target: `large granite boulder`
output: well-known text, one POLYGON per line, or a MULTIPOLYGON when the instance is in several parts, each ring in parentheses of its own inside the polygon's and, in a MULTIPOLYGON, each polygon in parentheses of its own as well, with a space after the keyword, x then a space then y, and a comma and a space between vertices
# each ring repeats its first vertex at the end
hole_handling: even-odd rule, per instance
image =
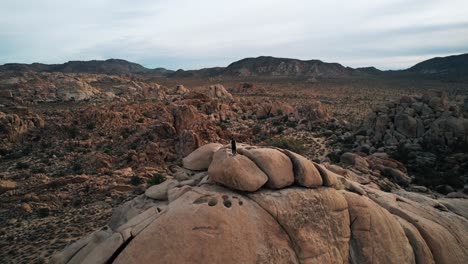
POLYGON ((268 181, 268 177, 255 163, 245 156, 241 155, 233 155, 230 151, 230 149, 225 148, 221 148, 214 154, 212 162, 208 169, 208 174, 214 181, 231 188, 235 190, 248 191, 255 191, 259 189, 268 181))
POLYGON ((311 188, 312 187, 317 187, 322 186, 323 182, 322 178, 319 172, 312 162, 304 157, 298 154, 288 150, 283 150, 283 153, 287 155, 290 159, 292 163, 295 181, 298 184, 302 186, 311 188))
POLYGON ((312 189, 297 187, 274 190, 263 189, 252 193, 240 193, 218 186, 206 184, 200 187, 189 187, 166 206, 154 205, 114 229, 107 227, 80 240, 54 256, 52 263, 136 263, 196 263, 465 263, 468 256, 468 220, 451 212, 428 206, 436 202, 432 199, 418 194, 411 194, 412 200, 405 198, 407 192, 387 193, 365 186, 368 197, 342 190, 326 187, 312 189), (424 201, 419 203, 414 200, 424 201))
POLYGON ((212 161, 214 153, 219 150, 222 146, 222 144, 216 143, 210 143, 205 145, 204 145, 194 151, 182 160, 184 167, 190 170, 200 171, 208 169, 208 168, 212 161))
MULTIPOLYGON (((452 200, 447 197, 439 200, 418 193, 408 192, 398 187, 384 192, 372 181, 361 184, 355 181, 359 177, 349 170, 336 166, 310 163, 298 154, 283 150, 241 146, 239 154, 233 155, 229 148, 223 147, 216 151, 207 172, 198 173, 181 182, 170 179, 159 185, 149 188, 146 193, 124 204, 115 211, 108 226, 70 245, 52 258, 51 263, 289 263, 465 263, 468 258, 468 221, 464 212, 468 205, 468 200, 459 198, 452 200), (290 186, 277 190, 261 188, 269 179, 266 173, 283 171, 286 167, 300 186, 290 186), (261 155, 268 155, 276 158, 268 160, 261 155), (319 186, 318 175, 324 186, 319 186)), ((398 163, 383 159, 378 166, 398 167, 398 163)))
POLYGON ((293 167, 290 159, 284 154, 280 151, 275 149, 265 148, 254 148, 250 149, 246 148, 241 148, 238 152, 243 155, 247 157, 251 160, 268 176, 267 187, 274 189, 284 188, 291 185, 294 181, 293 167))

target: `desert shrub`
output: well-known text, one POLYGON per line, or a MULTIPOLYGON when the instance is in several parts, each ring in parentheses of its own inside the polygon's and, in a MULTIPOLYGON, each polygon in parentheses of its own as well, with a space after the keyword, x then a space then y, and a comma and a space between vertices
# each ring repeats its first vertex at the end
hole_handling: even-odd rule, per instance
POLYGON ((150 118, 150 113, 148 112, 144 112, 143 115, 144 117, 149 118, 150 118))
POLYGON ((156 174, 153 174, 152 178, 147 182, 150 186, 153 185, 157 185, 165 181, 166 179, 167 178, 163 175, 159 173, 154 173, 156 174))
POLYGON ((69 128, 68 131, 69 137, 73 139, 78 137, 79 133, 79 130, 77 126, 73 126, 69 128))
POLYGON ((135 150, 138 148, 138 143, 139 142, 136 141, 132 142, 129 146, 130 149, 135 150))
POLYGON ((128 119, 129 118, 128 114, 122 114, 122 119, 128 119))
POLYGON ((142 181, 140 177, 136 175, 134 176, 132 176, 130 180, 130 183, 135 186, 139 185, 139 183, 140 185, 142 181))
POLYGON ((272 124, 274 126, 278 126, 282 125, 282 124, 281 120, 279 120, 277 119, 273 121, 272 124))
POLYGON ((144 123, 144 118, 142 118, 144 117, 140 118, 136 121, 139 123, 144 123))
POLYGON ((112 154, 112 148, 110 146, 106 146, 108 147, 105 147, 103 151, 104 153, 110 155, 108 154, 112 154))
POLYGON ((218 123, 218 125, 223 131, 227 129, 227 125, 224 123, 218 123))
POLYGON ((41 217, 45 217, 49 216, 50 212, 49 208, 45 207, 41 208, 40 207, 37 211, 38 216, 41 217))
POLYGON ((286 126, 293 128, 297 126, 297 123, 292 121, 288 121, 287 123, 286 121, 286 126))
POLYGON ((20 158, 24 156, 25 156, 23 152, 19 151, 20 152, 10 152, 6 154, 3 158, 6 160, 11 160, 20 158))
POLYGON ((127 127, 123 129, 121 133, 122 137, 125 139, 126 139, 136 131, 131 130, 131 129, 127 127))
POLYGON ((289 150, 295 152, 299 154, 304 154, 306 150, 306 148, 303 142, 302 141, 291 138, 283 137, 279 137, 281 138, 272 138, 268 139, 265 143, 268 145, 275 147, 289 150))
POLYGON ((29 164, 28 164, 24 162, 17 162, 16 165, 16 169, 26 169, 30 167, 29 164))
POLYGON ((276 114, 279 116, 283 115, 283 113, 282 109, 278 109, 276 114))
POLYGON ((255 136, 256 135, 262 131, 262 127, 258 124, 256 125, 252 128, 252 132, 255 136))
POLYGON ((77 161, 76 160, 72 166, 72 170, 73 172, 78 174, 82 173, 82 166, 80 162, 77 161))
POLYGON ((35 174, 42 173, 46 173, 46 171, 44 167, 36 167, 31 169, 31 173, 35 174))
POLYGON ((96 126, 97 125, 93 122, 90 122, 92 123, 88 123, 86 126, 86 129, 89 130, 94 130, 96 126))

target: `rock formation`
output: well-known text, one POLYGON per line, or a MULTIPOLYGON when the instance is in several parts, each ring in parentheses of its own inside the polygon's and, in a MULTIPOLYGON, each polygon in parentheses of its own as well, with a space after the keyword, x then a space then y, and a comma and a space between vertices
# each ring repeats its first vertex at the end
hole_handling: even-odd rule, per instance
POLYGON ((59 73, 57 72, 51 73, 41 72, 43 73, 30 72, 0 73, 0 89, 3 95, 0 98, 0 102, 6 98, 18 100, 25 102, 44 102, 67 101, 81 101, 85 100, 100 101, 124 100, 133 99, 162 99, 166 96, 163 88, 158 84, 121 76, 94 74, 59 73), (11 93, 12 89, 15 92, 11 93))
POLYGON ((233 100, 233 96, 225 89, 223 85, 219 84, 215 84, 217 85, 212 85, 208 87, 207 95, 211 98, 215 98, 223 100, 231 101, 233 100))
MULTIPOLYGON (((185 181, 171 179, 148 189, 146 193, 124 204, 114 212, 109 225, 70 245, 53 257, 51 263, 152 263, 156 261, 166 263, 186 263, 190 262, 211 263, 465 263, 468 258, 468 220, 459 210, 467 206, 467 200, 457 198, 438 200, 421 194, 408 192, 394 185, 390 192, 384 192, 374 182, 358 183, 356 174, 335 165, 323 165, 314 163, 299 155, 285 150, 255 147, 240 145, 238 154, 234 156, 229 152, 229 146, 221 147, 212 144, 195 151, 183 162, 189 167, 196 163, 198 168, 205 168, 211 159, 207 173, 200 173, 185 181), (282 182, 281 186, 266 184, 273 178, 282 182), (289 175, 294 175, 294 185, 289 175), (198 164, 196 157, 201 159, 198 164)), ((346 163, 362 166, 370 165, 360 158, 348 155, 343 158, 346 163)))
POLYGON ((462 107, 449 102, 445 93, 436 91, 429 91, 421 97, 412 97, 406 96, 395 102, 390 102, 386 105, 378 107, 375 111, 371 113, 366 122, 355 135, 357 146, 356 151, 386 152, 405 162, 412 172, 416 174, 419 183, 434 187, 443 184, 448 184, 456 188, 463 188, 463 185, 468 183, 466 172, 468 157, 468 119, 464 118, 462 112, 462 107))

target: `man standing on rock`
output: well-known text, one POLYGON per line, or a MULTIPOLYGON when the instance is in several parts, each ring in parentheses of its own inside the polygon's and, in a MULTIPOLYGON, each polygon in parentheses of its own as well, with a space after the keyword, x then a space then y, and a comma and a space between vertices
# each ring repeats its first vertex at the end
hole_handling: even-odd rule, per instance
POLYGON ((237 154, 237 150, 236 141, 233 139, 232 138, 231 143, 232 154, 235 155, 237 154))

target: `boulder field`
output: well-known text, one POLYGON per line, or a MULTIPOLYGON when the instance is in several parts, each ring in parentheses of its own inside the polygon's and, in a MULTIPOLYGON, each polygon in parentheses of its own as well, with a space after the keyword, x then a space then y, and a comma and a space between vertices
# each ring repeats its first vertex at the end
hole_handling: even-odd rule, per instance
MULTIPOLYGON (((468 200, 460 198, 439 198, 404 190, 395 184, 391 191, 383 192, 378 185, 371 182, 361 183, 356 178, 360 176, 336 165, 318 164, 290 151, 282 149, 239 145, 237 155, 233 155, 229 147, 213 143, 199 148, 182 160, 186 169, 198 169, 190 180, 179 181, 174 178, 148 188, 145 193, 115 209, 108 225, 69 246, 52 257, 51 263, 451 263, 468 263, 468 223, 466 211, 468 200)), ((353 162, 362 166, 365 161, 344 157, 353 162)))

